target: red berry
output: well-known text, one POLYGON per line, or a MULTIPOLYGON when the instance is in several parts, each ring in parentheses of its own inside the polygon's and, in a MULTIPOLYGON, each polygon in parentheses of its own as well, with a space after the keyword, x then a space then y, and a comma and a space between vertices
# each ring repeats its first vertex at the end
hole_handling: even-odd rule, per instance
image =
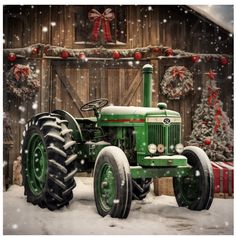
POLYGON ((69 57, 69 52, 65 50, 64 49, 61 53, 61 58, 65 59, 69 57))
POLYGON ((138 51, 134 53, 134 58, 135 60, 139 60, 143 57, 142 56, 141 52, 138 51))
POLYGON ((219 58, 219 60, 220 64, 225 65, 229 64, 228 63, 228 61, 227 57, 223 57, 223 56, 219 58))
POLYGON ((80 52, 82 53, 79 53, 79 59, 84 60, 85 60, 86 56, 84 52, 80 52))
POLYGON ((210 145, 211 143, 211 139, 210 138, 206 138, 204 141, 205 146, 206 145, 210 145))
POLYGON ((157 47, 155 48, 153 48, 153 52, 158 53, 162 50, 161 49, 157 47))
POLYGON ((173 56, 174 53, 172 48, 167 48, 165 51, 166 55, 169 56, 173 56))
POLYGON ((37 47, 33 47, 31 51, 33 55, 37 55, 39 53, 39 49, 37 47))
POLYGON ((112 55, 113 58, 117 60, 121 57, 120 53, 118 51, 114 51, 112 55))
POLYGON ((9 53, 8 58, 7 56, 8 61, 12 62, 16 61, 16 54, 14 53, 9 53))
POLYGON ((193 63, 195 63, 199 62, 200 58, 199 56, 195 55, 194 56, 193 55, 191 59, 193 63))

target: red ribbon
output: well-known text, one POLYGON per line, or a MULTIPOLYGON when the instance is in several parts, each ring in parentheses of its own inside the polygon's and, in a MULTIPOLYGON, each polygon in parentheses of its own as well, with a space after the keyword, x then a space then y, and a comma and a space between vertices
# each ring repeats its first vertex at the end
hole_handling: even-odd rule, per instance
POLYGON ((174 67, 171 72, 173 77, 176 78, 178 76, 181 81, 184 79, 185 73, 186 71, 184 67, 179 68, 175 67, 174 67))
POLYGON ((219 106, 218 108, 215 115, 215 119, 216 123, 214 128, 214 132, 218 132, 217 131, 220 125, 220 121, 219 116, 222 115, 221 109, 219 106))
POLYGON ((209 86, 208 88, 208 95, 209 93, 208 101, 208 105, 211 105, 213 100, 214 100, 214 104, 215 106, 218 101, 218 98, 217 97, 219 93, 220 89, 219 88, 215 90, 212 90, 209 86))
POLYGON ((22 76, 27 77, 29 76, 29 67, 27 66, 23 66, 25 67, 19 66, 17 63, 14 67, 13 72, 14 78, 18 81, 20 80, 22 76))
POLYGON ((88 13, 88 17, 91 22, 93 22, 92 37, 92 41, 97 41, 99 36, 99 32, 101 25, 104 33, 104 40, 107 42, 112 41, 111 33, 110 28, 110 24, 109 22, 113 20, 115 17, 114 13, 113 13, 111 8, 107 8, 103 13, 104 14, 99 13, 96 9, 93 9, 88 13))

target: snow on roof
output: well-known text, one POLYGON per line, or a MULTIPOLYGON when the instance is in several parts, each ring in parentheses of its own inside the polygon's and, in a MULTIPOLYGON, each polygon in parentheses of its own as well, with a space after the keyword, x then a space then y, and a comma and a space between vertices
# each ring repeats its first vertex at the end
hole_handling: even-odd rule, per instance
POLYGON ((224 29, 231 33, 233 33, 233 5, 189 5, 187 6, 193 9, 193 10, 210 20, 224 29))

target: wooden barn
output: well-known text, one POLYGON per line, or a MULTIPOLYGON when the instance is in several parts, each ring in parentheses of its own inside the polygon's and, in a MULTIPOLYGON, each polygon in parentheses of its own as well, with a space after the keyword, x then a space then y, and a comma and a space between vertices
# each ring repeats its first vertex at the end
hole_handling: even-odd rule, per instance
POLYGON ((145 6, 123 5, 99 6, 61 6, 57 5, 47 6, 33 6, 29 5, 21 6, 7 5, 3 7, 4 59, 4 155, 4 172, 7 184, 12 183, 12 177, 13 161, 20 155, 20 145, 25 122, 37 113, 57 109, 63 109, 77 117, 89 115, 80 111, 81 105, 95 98, 105 97, 114 105, 142 106, 143 97, 142 80, 142 67, 148 63, 153 64, 153 106, 156 106, 157 102, 167 102, 168 108, 181 112, 183 124, 183 142, 187 141, 193 128, 192 117, 200 100, 206 80, 206 73, 210 70, 217 72, 217 86, 221 89, 220 99, 223 103, 223 108, 233 123, 233 61, 233 38, 232 33, 207 18, 188 6, 161 5, 145 6), (184 96, 174 99, 169 99, 162 91, 161 82, 167 69, 173 66, 184 66, 193 76, 193 90, 184 96), (21 93, 16 95, 13 88, 10 92, 7 88, 6 81, 10 73, 16 65, 28 65, 36 77, 40 85, 37 89, 32 91, 31 96, 26 97, 21 93))

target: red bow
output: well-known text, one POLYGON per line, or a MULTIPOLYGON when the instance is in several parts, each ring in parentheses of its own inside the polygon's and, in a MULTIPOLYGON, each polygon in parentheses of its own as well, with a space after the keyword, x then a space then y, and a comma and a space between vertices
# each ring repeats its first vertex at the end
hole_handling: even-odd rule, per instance
POLYGON ((181 81, 182 81, 185 75, 186 70, 185 69, 184 67, 179 67, 181 68, 175 67, 174 67, 171 72, 173 77, 176 78, 178 76, 180 80, 181 81))
POLYGON ((23 66, 25 67, 19 66, 17 63, 14 67, 13 72, 13 74, 16 80, 18 81, 20 80, 22 76, 27 77, 29 76, 29 67, 27 66, 23 66))
POLYGON ((114 13, 113 13, 111 8, 107 8, 103 13, 104 14, 99 13, 96 9, 93 9, 88 13, 88 17, 91 22, 95 22, 93 23, 92 36, 92 41, 98 41, 99 31, 102 23, 102 27, 104 34, 104 38, 106 42, 111 41, 112 41, 110 26, 109 22, 113 20, 115 17, 114 13))

